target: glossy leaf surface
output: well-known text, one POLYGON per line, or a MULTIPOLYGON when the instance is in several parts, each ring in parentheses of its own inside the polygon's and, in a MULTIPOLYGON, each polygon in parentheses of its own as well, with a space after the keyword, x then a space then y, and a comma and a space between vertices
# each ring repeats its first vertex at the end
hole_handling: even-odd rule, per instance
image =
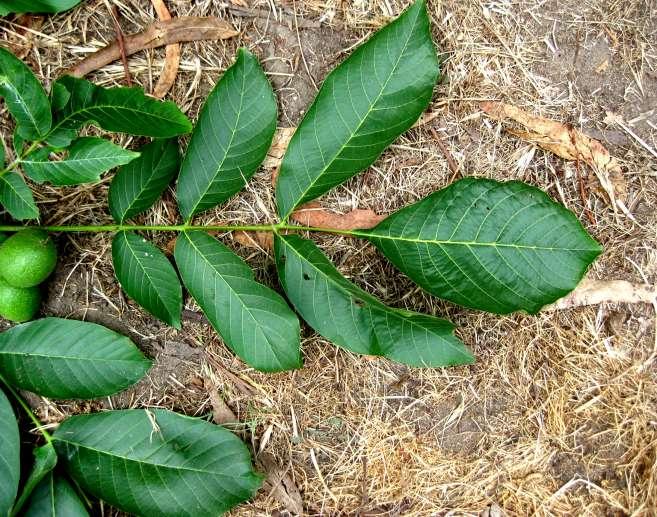
POLYGON ((28 155, 22 162, 22 166, 26 174, 34 181, 39 183, 48 182, 57 186, 65 186, 100 181, 101 174, 113 168, 130 162, 139 156, 139 154, 116 145, 106 139, 94 137, 83 137, 75 140, 68 149, 67 156, 60 160, 49 160, 49 149, 41 149, 28 155))
MULTIPOLYGON (((44 445, 33 449, 34 463, 28 478, 25 482, 20 496, 16 502, 11 514, 16 515, 21 510, 35 489, 42 481, 46 476, 50 474, 57 464, 57 457, 56 452, 51 442, 44 445)), ((37 495, 36 499, 41 499, 37 495)))
POLYGON ((17 124, 17 133, 26 140, 38 140, 45 136, 51 127, 52 121, 50 106, 47 96, 42 86, 31 70, 20 60, 4 48, 0 47, 0 97, 4 97, 5 102, 9 111, 15 119, 17 124))
POLYGON ((6 516, 12 507, 16 496, 20 477, 20 444, 19 433, 16 418, 10 403, 3 391, 0 388, 0 515, 6 516))
POLYGON ((252 496, 261 483, 260 477, 253 471, 249 451, 235 435, 220 426, 160 409, 148 410, 126 410, 75 416, 63 422, 54 434, 56 448, 69 473, 84 490, 125 511, 144 516, 171 515, 198 517, 219 515, 252 496))
POLYGON ((20 220, 35 219, 39 217, 39 212, 30 189, 22 177, 17 173, 11 171, 0 176, 0 203, 14 219, 20 220))
POLYGON ((109 192, 109 209, 116 222, 121 223, 133 217, 150 208, 160 197, 180 168, 180 153, 176 139, 157 139, 139 149, 141 156, 120 168, 112 181, 109 192))
POLYGON ((108 131, 158 138, 168 138, 190 132, 192 127, 188 119, 172 101, 159 101, 145 95, 144 91, 138 87, 127 88, 123 87, 103 88, 88 81, 70 76, 63 76, 55 83, 59 91, 57 103, 61 107, 55 111, 52 131, 46 141, 56 147, 65 147, 73 140, 79 128, 87 124, 93 124, 108 131), (68 95, 61 92, 63 87, 68 95))
POLYGON ((354 51, 351 56, 329 74, 315 100, 292 138, 282 163, 276 189, 279 216, 286 218, 298 205, 316 198, 371 165, 386 147, 411 126, 426 108, 430 100, 439 69, 429 27, 429 20, 423 0, 417 0, 408 10, 354 51))
POLYGON ((289 298, 305 321, 320 334, 337 345, 360 354, 383 356, 413 366, 446 366, 473 363, 473 357, 467 348, 453 334, 454 325, 445 320, 426 315, 388 307, 371 295, 347 280, 334 266, 313 242, 294 235, 277 235, 275 243, 277 265, 280 279, 289 298))
POLYGON ((140 380, 152 364, 128 338, 99 325, 87 322, 55 318, 45 318, 16 326, 0 334, 0 373, 14 386, 48 397, 63 399, 73 398, 82 399, 96 398, 113 394, 126 388, 140 380))
POLYGON ((465 178, 390 216, 373 229, 356 232, 371 241, 402 271, 430 293, 468 307, 504 314, 519 310, 535 313, 542 307, 562 297, 575 288, 589 266, 602 250, 599 244, 590 237, 574 214, 552 200, 542 191, 524 183, 513 181, 504 183, 485 179, 465 178))
POLYGON ((5 15, 11 13, 55 13, 67 10, 79 4, 82 0, 0 0, 0 15, 5 15))
POLYGON ((185 220, 226 200, 243 188, 246 182, 255 172, 264 159, 272 141, 276 126, 277 111, 276 102, 271 86, 260 66, 256 57, 245 49, 239 49, 236 63, 227 70, 207 99, 194 129, 181 170, 177 191, 178 204, 185 220))
POLYGON ((204 232, 195 231, 180 234, 176 243, 175 258, 184 283, 213 326, 232 350, 249 365, 263 371, 279 371, 301 367, 299 321, 282 297, 272 290, 256 281, 253 272, 244 261, 224 245, 204 232))
POLYGON ((121 231, 117 233, 112 243, 112 255, 116 276, 122 287, 130 297, 152 314, 163 321, 176 328, 180 328, 181 322, 182 300, 182 288, 176 272, 172 265, 163 253, 151 243, 144 238, 134 233, 121 231))
POLYGON ((25 517, 86 517, 89 515, 84 505, 71 485, 66 479, 57 474, 50 472, 46 476, 34 490, 25 511, 22 515, 25 517))

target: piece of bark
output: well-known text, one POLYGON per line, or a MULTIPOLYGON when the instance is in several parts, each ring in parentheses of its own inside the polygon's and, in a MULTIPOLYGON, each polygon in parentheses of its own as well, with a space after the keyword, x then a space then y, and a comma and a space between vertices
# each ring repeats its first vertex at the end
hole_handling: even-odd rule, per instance
MULTIPOLYGON (((161 99, 169 92, 176 80, 181 58, 181 47, 179 43, 174 43, 165 46, 165 59, 163 67, 158 80, 153 90, 153 96, 161 99)), ((166 21, 171 20, 171 15, 163 0, 151 0, 160 21, 166 21)))
POLYGON ((569 125, 541 117, 535 116, 515 106, 499 102, 484 102, 481 106, 482 110, 495 120, 502 121, 512 120, 524 126, 525 130, 506 128, 507 132, 527 142, 534 143, 547 150, 567 160, 582 161, 592 167, 603 189, 613 204, 618 201, 626 203, 628 187, 620 164, 599 141, 589 137, 569 125))
MULTIPOLYGON (((150 25, 142 32, 125 36, 125 53, 129 56, 141 50, 155 48, 175 43, 193 41, 226 39, 236 36, 238 33, 230 23, 215 17, 177 17, 167 21, 157 21, 150 25)), ((117 41, 90 55, 65 73, 78 77, 82 77, 120 58, 121 54, 117 41)))
POLYGON ((622 280, 600 280, 584 279, 570 294, 543 308, 542 311, 551 311, 560 310, 603 303, 646 303, 657 304, 657 287, 643 284, 636 284, 622 280))

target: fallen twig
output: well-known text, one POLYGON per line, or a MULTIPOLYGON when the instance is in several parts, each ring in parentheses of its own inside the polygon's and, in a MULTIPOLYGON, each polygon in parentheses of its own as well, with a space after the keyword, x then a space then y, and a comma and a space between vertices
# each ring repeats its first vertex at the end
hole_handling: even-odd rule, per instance
POLYGON ((657 287, 644 284, 636 284, 622 280, 612 280, 611 281, 584 279, 574 291, 554 303, 543 308, 542 311, 550 311, 568 309, 581 306, 596 305, 602 303, 649 303, 653 304, 657 303, 657 287))
POLYGON ((125 79, 128 86, 132 86, 132 81, 127 58, 125 44, 125 38, 119 20, 119 13, 117 7, 114 5, 110 5, 106 0, 106 4, 109 10, 114 25, 120 57, 124 68, 125 79))
POLYGON ((445 158, 448 164, 448 166, 452 174, 450 181, 454 181, 460 174, 458 166, 451 153, 442 140, 434 128, 430 128, 430 131, 435 141, 445 158))
MULTIPOLYGON (((153 90, 153 96, 157 98, 163 98, 173 86, 178 72, 181 56, 181 48, 179 43, 174 43, 166 46, 165 51, 165 59, 161 74, 153 90)), ((166 21, 171 20, 171 15, 163 0, 151 0, 160 21, 166 21)))
MULTIPOLYGON (((125 36, 124 41, 126 57, 144 49, 150 49, 181 42, 205 40, 227 39, 239 34, 230 23, 214 17, 177 17, 167 21, 157 21, 150 25, 142 32, 125 36)), ((120 58, 121 54, 118 42, 114 42, 84 59, 66 73, 78 77, 82 77, 120 58)))

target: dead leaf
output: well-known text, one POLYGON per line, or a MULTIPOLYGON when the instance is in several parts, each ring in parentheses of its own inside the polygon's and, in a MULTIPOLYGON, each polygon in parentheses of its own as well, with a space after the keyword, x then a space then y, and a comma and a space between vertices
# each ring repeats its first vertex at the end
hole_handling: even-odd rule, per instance
POLYGON ((382 221, 387 216, 377 214, 373 211, 368 209, 355 209, 349 212, 342 214, 336 213, 321 207, 318 202, 309 202, 291 214, 291 219, 304 226, 344 230, 367 229, 372 228, 382 221))
POLYGON ((15 31, 8 31, 8 35, 7 44, 14 55, 20 59, 25 59, 33 48, 35 37, 35 32, 39 31, 43 24, 43 17, 29 14, 23 14, 14 21, 15 31))
MULTIPOLYGON (((153 90, 153 96, 160 99, 164 97, 172 87, 176 80, 181 58, 181 47, 179 43, 174 43, 166 46, 165 51, 165 59, 161 74, 153 90)), ((163 0, 151 0, 160 21, 166 21, 171 20, 171 15, 163 0)))
POLYGON ((256 232, 236 231, 232 233, 233 239, 240 244, 249 248, 255 248, 267 251, 273 250, 273 234, 270 232, 256 232))
POLYGON ((657 303, 657 287, 643 284, 636 284, 622 280, 600 280, 584 279, 570 294, 543 308, 542 311, 551 311, 598 304, 603 303, 649 303, 653 304, 657 303))
MULTIPOLYGON (((150 25, 142 32, 125 36, 125 54, 129 56, 141 50, 155 48, 175 43, 193 41, 226 39, 236 36, 238 33, 230 23, 215 17, 177 17, 167 21, 157 21, 150 25)), ((122 56, 117 41, 81 60, 75 67, 64 73, 78 77, 83 77, 89 73, 117 60, 122 56)))
POLYGON ((229 407, 221 396, 217 388, 211 380, 205 377, 204 382, 204 388, 209 397, 212 407, 213 420, 215 424, 220 425, 239 422, 238 421, 237 417, 229 407))
POLYGON ((261 452, 257 457, 257 463, 267 474, 265 482, 265 489, 289 512, 293 515, 304 515, 303 501, 299 490, 295 483, 286 470, 279 466, 273 456, 265 452, 261 452))
POLYGON ((598 141, 585 135, 572 127, 559 122, 541 117, 534 116, 514 106, 499 102, 483 102, 480 108, 492 118, 500 121, 513 120, 522 125, 527 130, 507 129, 508 132, 521 139, 533 143, 565 159, 576 161, 581 160, 592 167, 602 187, 614 205, 618 201, 625 202, 627 197, 627 184, 619 162, 609 154, 608 150, 598 141))

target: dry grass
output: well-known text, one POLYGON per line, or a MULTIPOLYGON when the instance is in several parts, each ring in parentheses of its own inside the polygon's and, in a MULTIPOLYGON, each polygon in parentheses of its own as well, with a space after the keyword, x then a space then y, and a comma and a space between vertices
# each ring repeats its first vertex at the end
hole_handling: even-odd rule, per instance
MULTIPOLYGON (((303 342, 304 370, 265 376, 242 365, 204 324, 189 322, 181 333, 160 326, 123 297, 111 275, 107 236, 61 237, 65 253, 47 310, 59 315, 85 316, 131 333, 157 360, 156 372, 136 389, 101 406, 157 405, 196 414, 209 413, 211 405, 202 381, 211 372, 226 402, 245 424, 255 450, 270 452, 298 484, 308 515, 493 515, 500 509, 508 515, 657 515, 657 346, 652 307, 604 306, 536 316, 497 317, 459 308, 423 294, 364 243, 329 236, 320 241, 345 274, 389 303, 450 317, 479 360, 473 367, 414 370, 384 360, 363 358, 335 348, 306 329, 303 342)), ((433 124, 465 175, 521 179, 541 187, 578 214, 606 250, 591 272, 594 277, 656 282, 657 199, 655 159, 621 128, 604 125, 606 111, 619 112, 648 145, 656 149, 657 11, 652 0, 508 1, 430 1, 435 40, 443 54, 445 75, 430 109, 440 114, 433 124), (623 163, 630 186, 629 208, 637 222, 613 211, 599 191, 593 175, 586 176, 587 199, 581 199, 576 167, 505 135, 499 126, 481 115, 479 101, 504 100, 541 115, 567 121, 600 138, 623 163), (584 217, 584 202, 596 219, 593 226, 584 217)), ((322 28, 295 30, 294 25, 229 15, 220 2, 167 0, 173 14, 229 16, 242 32, 236 41, 184 45, 181 71, 171 96, 192 118, 239 45, 247 45, 261 55, 282 103, 281 126, 295 125, 322 77, 352 47, 404 7, 405 2, 386 0, 285 2, 285 9, 303 20, 322 20, 322 28)), ((448 183, 451 173, 427 126, 403 136, 371 169, 324 197, 325 204, 344 210, 361 207, 388 213, 448 183)), ((81 56, 114 38, 103 3, 89 0, 86 6, 45 21, 26 59, 47 82, 81 56)), ((71 189, 37 188, 46 222, 106 222, 106 181, 100 185, 71 189)), ((201 219, 268 222, 275 212, 268 172, 262 171, 249 183, 246 192, 201 219)), ((164 54, 160 49, 130 58, 132 76, 148 90, 155 84, 164 54)), ((124 29, 131 33, 154 18, 147 0, 111 0, 120 8, 124 29)), ((234 510, 233 515, 270 515, 285 508, 263 490, 252 502, 234 510)), ((171 191, 145 220, 158 224, 177 220, 171 191)), ((41 415, 53 423, 88 406, 60 406, 40 400, 41 415)), ((265 280, 274 283, 271 256, 240 249, 265 280)), ((121 84, 123 69, 117 62, 92 77, 104 85, 121 84)), ((252 5, 268 11, 273 3, 261 0, 252 5)), ((8 39, 16 27, 2 21, 8 39)), ((163 246, 171 236, 157 236, 163 246)))

